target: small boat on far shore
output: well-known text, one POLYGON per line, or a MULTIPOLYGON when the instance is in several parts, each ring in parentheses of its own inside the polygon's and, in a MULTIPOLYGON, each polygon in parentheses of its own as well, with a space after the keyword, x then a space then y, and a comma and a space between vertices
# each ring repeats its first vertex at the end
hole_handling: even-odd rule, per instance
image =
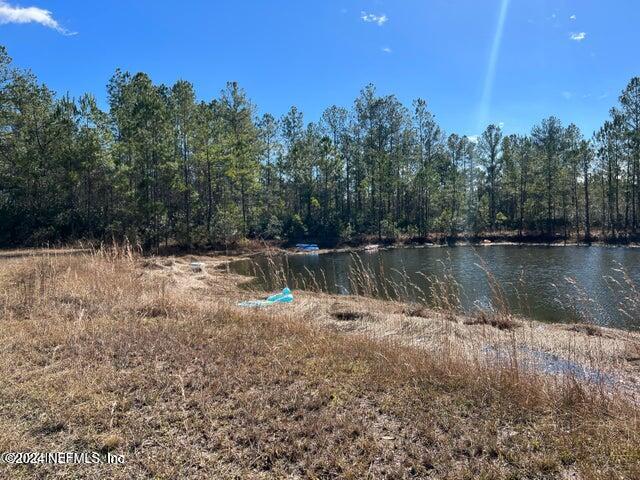
POLYGON ((376 244, 372 244, 370 245, 366 245, 364 248, 364 250, 368 252, 377 251, 380 247, 380 245, 376 244))

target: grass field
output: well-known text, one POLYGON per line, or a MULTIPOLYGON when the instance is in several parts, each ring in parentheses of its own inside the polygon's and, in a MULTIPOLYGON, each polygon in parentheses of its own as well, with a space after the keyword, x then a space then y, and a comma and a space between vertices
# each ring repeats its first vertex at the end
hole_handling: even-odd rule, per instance
POLYGON ((404 306, 360 298, 346 299, 296 292, 295 307, 254 310, 236 308, 235 301, 248 295, 237 288, 238 278, 212 268, 224 259, 211 257, 205 273, 191 273, 188 258, 140 258, 126 251, 101 251, 71 255, 21 253, 0 257, 0 452, 35 451, 113 452, 124 456, 125 465, 0 465, 1 478, 501 478, 640 479, 640 429, 638 404, 626 393, 634 388, 631 374, 624 390, 603 383, 587 384, 569 375, 552 376, 521 366, 515 353, 505 361, 481 360, 477 353, 489 340, 507 354, 523 342, 540 341, 554 331, 574 356, 612 365, 627 361, 621 371, 634 373, 638 337, 613 331, 593 332, 559 327, 535 335, 531 325, 504 329, 490 322, 454 321, 441 313, 410 311, 404 306))

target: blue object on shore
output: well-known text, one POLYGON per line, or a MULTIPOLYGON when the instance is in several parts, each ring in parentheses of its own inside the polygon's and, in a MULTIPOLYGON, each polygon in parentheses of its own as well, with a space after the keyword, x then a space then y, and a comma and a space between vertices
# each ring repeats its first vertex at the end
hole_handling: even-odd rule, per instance
POLYGON ((286 287, 281 291, 283 292, 268 297, 266 301, 274 303, 289 303, 293 301, 293 297, 292 293, 288 287, 286 287))
POLYGON ((241 302, 237 305, 244 307, 262 307, 269 306, 274 304, 283 303, 289 303, 293 302, 293 295, 289 288, 285 287, 280 293, 269 296, 266 300, 254 300, 241 302))
POLYGON ((318 245, 316 244, 298 244, 297 243, 296 248, 302 251, 318 251, 319 249, 318 245))

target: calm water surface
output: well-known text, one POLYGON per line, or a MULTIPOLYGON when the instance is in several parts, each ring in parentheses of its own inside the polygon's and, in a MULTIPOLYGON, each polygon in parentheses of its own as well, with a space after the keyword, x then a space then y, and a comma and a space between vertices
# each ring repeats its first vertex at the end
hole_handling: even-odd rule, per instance
POLYGON ((587 247, 499 246, 482 247, 463 246, 449 247, 403 248, 368 252, 258 257, 233 263, 231 267, 234 272, 257 277, 251 285, 268 290, 280 289, 285 284, 292 288, 315 289, 341 294, 363 293, 381 297, 418 302, 437 307, 447 297, 465 311, 500 309, 504 302, 512 312, 546 322, 583 322, 640 330, 640 300, 636 285, 640 287, 640 249, 619 247, 587 247))

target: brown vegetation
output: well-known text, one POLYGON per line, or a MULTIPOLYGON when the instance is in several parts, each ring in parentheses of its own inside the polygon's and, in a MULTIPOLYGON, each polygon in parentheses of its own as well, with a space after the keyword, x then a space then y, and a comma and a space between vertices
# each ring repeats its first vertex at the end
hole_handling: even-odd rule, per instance
POLYGON ((474 317, 470 317, 463 322, 467 325, 488 325, 503 330, 511 330, 515 328, 519 325, 510 315, 495 315, 484 312, 480 312, 474 317))
MULTIPOLYGON (((236 308, 235 301, 245 295, 234 286, 240 279, 213 269, 220 259, 208 258, 203 272, 190 272, 188 258, 139 259, 125 252, 99 252, 92 255, 13 258, 0 261, 0 451, 112 451, 125 456, 125 466, 79 465, 29 467, 0 465, 0 477, 11 478, 251 478, 640 478, 640 431, 637 406, 604 385, 585 385, 568 375, 550 379, 513 362, 481 361, 478 355, 464 355, 450 339, 474 335, 509 352, 526 334, 535 340, 533 323, 510 331, 439 318, 406 317, 403 305, 365 299, 343 298, 338 305, 332 296, 296 292, 295 305, 253 310, 236 308), (345 335, 324 327, 347 321, 361 335, 345 335), (407 342, 437 330, 427 348, 407 342), (352 314, 351 319, 333 317, 352 314)), ((612 355, 621 338, 596 337, 600 356, 612 355)), ((583 339, 590 336, 558 326, 559 338, 583 339)))

